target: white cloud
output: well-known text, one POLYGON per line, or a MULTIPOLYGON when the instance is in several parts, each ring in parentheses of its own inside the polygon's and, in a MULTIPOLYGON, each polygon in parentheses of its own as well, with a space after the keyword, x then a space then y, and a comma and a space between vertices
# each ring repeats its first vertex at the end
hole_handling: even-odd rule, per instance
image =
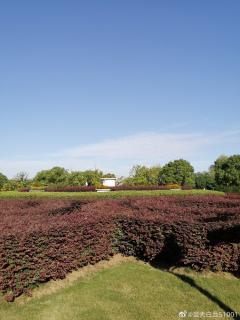
POLYGON ((85 145, 57 152, 57 153, 46 155, 39 155, 38 159, 43 160, 30 159, 0 160, 0 171, 5 173, 9 176, 13 176, 16 172, 24 170, 28 172, 32 175, 38 171, 43 169, 47 169, 57 165, 62 166, 71 170, 77 170, 98 167, 106 171, 114 171, 120 174, 127 174, 132 165, 139 163, 150 165, 153 164, 163 164, 167 161, 180 158, 184 158, 190 160, 195 165, 197 170, 207 169, 213 160, 210 155, 214 149, 221 147, 222 153, 224 153, 224 147, 238 144, 240 140, 240 131, 230 131, 218 133, 194 133, 190 134, 178 133, 157 133, 151 132, 141 133, 116 139, 110 139, 95 144, 85 145))
POLYGON ((157 133, 143 133, 115 139, 106 140, 102 142, 90 145, 78 147, 66 150, 56 155, 57 156, 65 156, 73 158, 80 157, 86 158, 91 157, 99 157, 117 159, 135 159, 133 158, 149 159, 149 157, 159 157, 180 154, 191 151, 196 148, 196 143, 204 143, 203 138, 198 135, 175 134, 157 133))

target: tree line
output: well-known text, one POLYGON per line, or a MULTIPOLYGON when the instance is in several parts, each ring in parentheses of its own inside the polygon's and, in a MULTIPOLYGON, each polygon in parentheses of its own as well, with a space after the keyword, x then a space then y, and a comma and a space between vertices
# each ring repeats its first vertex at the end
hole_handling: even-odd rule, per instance
POLYGON ((21 172, 16 175, 13 179, 9 179, 4 175, 0 173, 0 189, 3 191, 11 191, 22 188, 29 187, 33 189, 41 189, 47 186, 59 185, 72 186, 96 186, 100 185, 100 178, 107 177, 115 177, 115 174, 111 173, 105 173, 102 171, 97 169, 93 170, 77 171, 69 171, 64 168, 60 167, 54 167, 48 170, 43 170, 37 173, 33 179, 29 179, 29 175, 25 172, 21 172))
MULTIPOLYGON (((132 168, 128 177, 122 177, 117 180, 118 184, 122 184, 134 186, 145 185, 158 185, 175 184, 181 186, 188 186, 192 188, 213 190, 234 191, 240 191, 240 155, 233 155, 231 156, 220 156, 209 169, 208 171, 195 173, 192 165, 187 160, 181 159, 171 161, 161 167, 160 165, 148 167, 143 165, 136 165, 132 168)), ((7 191, 25 187, 40 188, 45 186, 54 185, 83 186, 87 185, 96 187, 100 185, 100 178, 107 177, 115 177, 115 173, 105 173, 101 170, 69 171, 60 167, 55 167, 49 170, 43 170, 37 173, 33 179, 29 179, 27 174, 23 172, 18 173, 14 179, 9 179, 4 175, 0 173, 0 188, 7 191)))
POLYGON ((182 159, 171 161, 162 167, 158 166, 149 167, 138 165, 134 166, 131 171, 129 177, 124 180, 125 184, 138 185, 146 185, 157 184, 161 185, 170 184, 177 184, 180 186, 187 186, 199 189, 218 190, 236 192, 240 192, 240 155, 224 156, 225 155, 218 157, 208 171, 200 172, 195 173, 192 165, 186 160, 182 159))

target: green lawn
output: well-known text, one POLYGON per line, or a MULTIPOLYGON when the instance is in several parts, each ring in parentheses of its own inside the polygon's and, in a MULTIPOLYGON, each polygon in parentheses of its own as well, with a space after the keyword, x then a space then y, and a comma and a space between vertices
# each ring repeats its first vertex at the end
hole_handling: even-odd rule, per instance
MULTIPOLYGON (((185 310, 189 312, 222 312, 232 309, 240 314, 240 302, 239 298, 240 288, 240 281, 231 275, 210 273, 202 274, 187 270, 173 271, 174 273, 157 269, 137 261, 125 260, 123 262, 103 268, 88 274, 63 286, 59 286, 55 291, 49 292, 50 285, 57 286, 53 284, 47 284, 36 290, 36 291, 49 287, 43 295, 27 298, 22 297, 10 305, 0 300, 0 320, 6 320, 122 320, 168 320, 179 319, 178 313, 185 310)), ((56 283, 59 283, 67 280, 61 280, 56 283)), ((233 319, 228 317, 224 319, 233 319)), ((186 318, 194 318, 189 316, 186 318)))
POLYGON ((223 195, 223 192, 203 190, 165 190, 143 191, 134 191, 118 191, 101 193, 93 192, 28 192, 8 191, 4 191, 0 192, 0 199, 23 198, 117 198, 135 196, 151 196, 174 195, 206 195, 210 194, 223 195))

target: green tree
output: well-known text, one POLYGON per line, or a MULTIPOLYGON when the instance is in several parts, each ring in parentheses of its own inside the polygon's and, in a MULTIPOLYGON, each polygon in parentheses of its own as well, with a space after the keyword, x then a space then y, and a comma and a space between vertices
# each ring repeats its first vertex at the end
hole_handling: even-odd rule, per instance
POLYGON ((15 180, 11 179, 4 183, 3 187, 2 185, 2 190, 5 191, 13 191, 18 189, 22 187, 23 187, 20 183, 15 180))
POLYGON ((22 172, 17 173, 17 174, 13 180, 17 182, 15 183, 17 183, 19 187, 26 187, 30 184, 30 180, 28 174, 28 173, 22 171, 22 172))
POLYGON ((195 184, 197 189, 204 189, 211 190, 215 189, 216 185, 214 173, 210 172, 199 172, 195 174, 195 184))
POLYGON ((161 169, 160 166, 156 166, 148 167, 141 165, 136 165, 131 169, 129 177, 123 180, 124 185, 125 184, 134 185, 154 185, 158 184, 158 177, 161 169))
POLYGON ((68 174, 69 174, 67 170, 61 167, 53 167, 52 169, 48 170, 43 170, 37 173, 34 179, 32 180, 35 182, 37 182, 43 185, 56 184, 65 184, 67 181, 68 174))
POLYGON ((100 178, 103 177, 103 172, 97 169, 93 170, 87 170, 83 172, 86 178, 87 184, 90 186, 96 186, 100 185, 100 178))
POLYGON ((194 186, 195 183, 194 170, 193 166, 187 161, 183 159, 178 159, 180 160, 175 160, 168 163, 161 169, 159 176, 159 183, 162 184, 172 184, 187 185, 194 186))
POLYGON ((116 178, 116 175, 113 173, 104 173, 102 177, 105 178, 116 178))
POLYGON ((85 173, 80 171, 73 171, 69 173, 67 177, 67 185, 74 186, 85 186, 87 183, 87 178, 85 173))
POLYGON ((130 177, 128 177, 132 179, 132 184, 137 185, 145 185, 149 182, 147 180, 147 176, 148 168, 146 166, 136 165, 135 167, 134 165, 130 172, 130 177))
POLYGON ((217 159, 214 164, 215 178, 216 182, 219 186, 229 188, 229 190, 234 189, 240 189, 240 155, 234 155, 229 157, 225 156, 222 156, 217 159))
POLYGON ((0 189, 2 189, 3 185, 8 182, 8 179, 4 174, 0 173, 0 189))
POLYGON ((149 186, 150 185, 156 185, 158 184, 159 176, 159 175, 161 171, 161 167, 159 166, 153 166, 149 168, 147 178, 149 186))

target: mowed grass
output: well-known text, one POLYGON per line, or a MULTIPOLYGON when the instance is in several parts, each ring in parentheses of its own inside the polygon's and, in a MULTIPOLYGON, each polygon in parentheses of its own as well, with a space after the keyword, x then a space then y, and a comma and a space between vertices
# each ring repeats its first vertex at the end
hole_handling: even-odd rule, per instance
MULTIPOLYGON (((121 320, 157 320, 161 319, 168 320, 179 319, 178 315, 180 311, 213 313, 218 311, 222 314, 230 309, 240 313, 240 281, 231 275, 207 273, 203 274, 187 270, 178 269, 171 272, 157 269, 149 265, 133 260, 124 260, 120 263, 94 271, 69 283, 64 280, 44 285, 33 292, 43 292, 39 295, 35 294, 33 298, 22 297, 11 304, 0 301, 0 320, 6 320, 121 320), (63 281, 64 285, 57 285, 63 281)), ((230 316, 224 319, 232 319, 230 316)))
POLYGON ((73 199, 80 198, 115 198, 128 197, 141 196, 139 197, 151 196, 184 195, 223 195, 224 193, 219 191, 199 190, 164 190, 138 191, 133 190, 129 191, 123 191, 101 192, 103 193, 97 192, 29 192, 7 191, 0 191, 0 199, 10 199, 14 198, 18 199, 27 198, 49 198, 53 199, 60 198, 75 198, 73 199))

